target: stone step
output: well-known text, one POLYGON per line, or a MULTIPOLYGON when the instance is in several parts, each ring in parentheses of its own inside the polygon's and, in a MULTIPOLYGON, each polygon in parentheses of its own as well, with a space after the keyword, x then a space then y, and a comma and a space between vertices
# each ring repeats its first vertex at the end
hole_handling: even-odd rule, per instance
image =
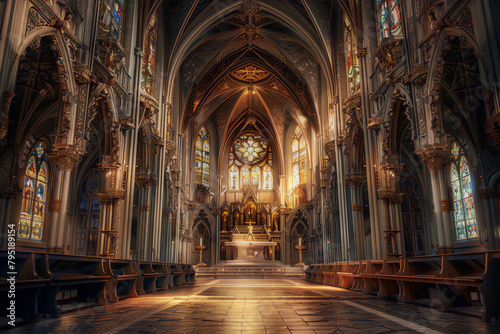
POLYGON ((281 265, 267 266, 251 265, 253 264, 245 265, 221 265, 201 267, 194 266, 197 277, 204 278, 253 278, 257 279, 272 278, 305 278, 304 267, 296 267, 281 265))

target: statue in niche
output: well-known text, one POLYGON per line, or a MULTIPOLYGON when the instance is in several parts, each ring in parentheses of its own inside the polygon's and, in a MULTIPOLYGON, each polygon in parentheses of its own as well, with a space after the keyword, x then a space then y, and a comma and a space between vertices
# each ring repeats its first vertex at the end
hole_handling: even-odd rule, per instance
POLYGON ((278 231, 279 230, 278 227, 278 216, 279 215, 275 214, 273 216, 273 223, 274 231, 278 231))
POLYGON ((234 225, 239 225, 240 221, 239 223, 240 219, 240 216, 238 211, 235 211, 234 216, 234 225))
POLYGON ((222 215, 222 231, 227 231, 227 219, 228 215, 225 211, 222 215))
POLYGON ((265 226, 267 225, 267 216, 265 212, 262 212, 261 215, 261 224, 265 226))

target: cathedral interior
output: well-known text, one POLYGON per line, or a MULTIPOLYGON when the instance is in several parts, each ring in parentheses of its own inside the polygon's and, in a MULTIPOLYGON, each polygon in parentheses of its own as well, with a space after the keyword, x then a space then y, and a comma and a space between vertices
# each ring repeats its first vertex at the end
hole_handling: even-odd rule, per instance
MULTIPOLYGON (((73 300, 86 299, 119 312, 120 306, 159 305, 151 291, 199 296, 220 284, 230 291, 232 279, 247 288, 233 293, 238 296, 257 284, 275 298, 320 289, 314 300, 339 293, 349 300, 364 291, 377 308, 397 307, 380 297, 395 297, 397 303, 428 299, 435 329, 410 317, 412 308, 394 331, 440 332, 454 307, 469 307, 473 315, 454 315, 455 332, 470 332, 475 328, 499 332, 500 305, 500 77, 500 23, 494 20, 500 13, 499 0, 4 0, 0 2, 0 252, 0 294, 12 292, 11 277, 16 277, 17 322, 31 323, 48 314, 57 318, 73 300), (272 292, 283 284, 282 296, 272 292), (26 307, 20 299, 35 300, 26 307)), ((334 325, 334 317, 324 332, 370 332, 369 328, 334 325)), ((71 323, 82 321, 72 313, 70 320, 63 315, 58 332, 71 331, 71 323)), ((11 329, 8 314, 4 325, 12 331, 50 330, 37 324, 11 329)), ((383 323, 394 321, 371 311, 383 323)), ((296 315, 328 313, 319 309, 296 315)), ((354 316, 366 316, 362 305, 354 316)), ((97 324, 105 315, 93 312, 97 324)), ((88 322, 84 331, 97 332, 88 322)), ((264 325, 255 332, 272 332, 264 325)), ((348 300, 340 307, 353 307, 348 300)), ((226 327, 225 333, 239 331, 226 327)))

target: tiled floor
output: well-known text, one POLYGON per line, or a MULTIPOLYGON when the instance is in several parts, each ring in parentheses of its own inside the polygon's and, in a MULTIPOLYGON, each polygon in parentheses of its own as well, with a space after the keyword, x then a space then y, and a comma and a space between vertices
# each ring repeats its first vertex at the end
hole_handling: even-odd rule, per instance
POLYGON ((157 293, 123 300, 106 306, 92 308, 65 314, 60 319, 43 319, 40 323, 16 327, 6 333, 241 333, 428 333, 500 333, 500 323, 486 324, 479 319, 451 313, 441 313, 429 308, 387 300, 360 293, 297 280, 263 279, 250 280, 246 279, 199 279, 196 283, 157 293))

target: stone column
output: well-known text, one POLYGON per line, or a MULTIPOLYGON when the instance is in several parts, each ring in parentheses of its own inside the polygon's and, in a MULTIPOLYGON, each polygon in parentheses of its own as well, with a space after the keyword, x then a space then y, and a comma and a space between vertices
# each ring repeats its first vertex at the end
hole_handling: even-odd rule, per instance
POLYGON ((345 176, 345 182, 351 189, 351 213, 355 228, 356 253, 357 260, 362 260, 366 258, 365 240, 364 233, 363 209, 362 200, 362 194, 361 190, 363 185, 366 181, 366 175, 362 174, 357 174, 353 173, 345 176))
POLYGON ((486 239, 488 250, 493 250, 497 249, 497 245, 500 240, 498 240, 499 235, 498 220, 496 209, 496 205, 495 200, 496 194, 494 190, 490 188, 483 188, 478 191, 479 195, 479 198, 483 201, 486 221, 486 239))
POLYGON ((401 229, 399 215, 401 211, 399 206, 400 206, 403 194, 399 192, 399 177, 403 167, 395 158, 389 158, 381 165, 380 178, 380 187, 378 191, 379 198, 383 200, 384 206, 384 216, 385 224, 384 229, 386 244, 386 257, 397 257, 401 256, 401 229))
POLYGON ((438 242, 438 250, 440 254, 453 253, 453 239, 452 235, 453 227, 451 223, 450 211, 452 211, 451 204, 448 198, 447 191, 447 182, 443 174, 443 168, 448 162, 450 158, 450 154, 447 143, 441 144, 432 144, 426 145, 415 151, 421 160, 425 162, 430 172, 432 193, 438 242))
POLYGON ((71 220, 66 221, 66 214, 68 202, 71 172, 74 167, 76 162, 80 160, 80 156, 75 145, 58 144, 54 144, 54 148, 48 156, 50 163, 58 169, 57 176, 55 180, 52 202, 52 223, 48 246, 48 251, 63 252, 65 241, 69 247, 69 232, 71 229, 71 220))

